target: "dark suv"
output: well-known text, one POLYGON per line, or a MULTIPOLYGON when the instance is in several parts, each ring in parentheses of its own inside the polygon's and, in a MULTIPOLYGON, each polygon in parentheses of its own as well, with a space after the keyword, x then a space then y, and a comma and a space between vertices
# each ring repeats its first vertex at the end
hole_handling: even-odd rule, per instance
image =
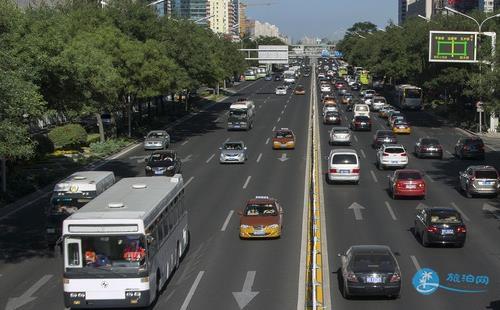
POLYGON ((460 138, 455 146, 455 156, 461 159, 466 158, 481 159, 482 161, 485 157, 484 143, 481 138, 475 137, 468 137, 464 138, 460 138))
POLYGON ((373 138, 372 147, 376 149, 381 148, 379 147, 383 144, 395 144, 397 143, 397 139, 394 133, 390 130, 377 130, 373 138))

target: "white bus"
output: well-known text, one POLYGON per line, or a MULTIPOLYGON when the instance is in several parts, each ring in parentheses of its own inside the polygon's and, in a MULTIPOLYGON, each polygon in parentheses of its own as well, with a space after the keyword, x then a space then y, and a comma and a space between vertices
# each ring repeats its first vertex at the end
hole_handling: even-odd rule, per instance
POLYGON ((72 214, 113 185, 116 181, 114 173, 110 171, 80 171, 73 174, 57 183, 54 187, 50 202, 46 209, 46 214, 47 218, 46 225, 46 238, 49 246, 55 245, 62 232, 62 226, 63 220, 72 214))
POLYGON ((288 70, 283 73, 284 78, 284 82, 286 83, 290 83, 291 84, 295 83, 296 78, 295 71, 293 70, 288 70))
POLYGON ((395 89, 395 101, 396 105, 401 109, 405 109, 422 110, 423 108, 423 93, 421 88, 412 85, 406 84, 397 85, 395 89))
POLYGON ((157 297, 162 288, 177 267, 189 243, 188 220, 187 211, 183 203, 184 187, 182 176, 178 173, 172 177, 148 177, 124 178, 109 189, 65 220, 63 224, 64 260, 64 296, 65 306, 70 308, 135 307, 144 307, 150 305, 157 297))

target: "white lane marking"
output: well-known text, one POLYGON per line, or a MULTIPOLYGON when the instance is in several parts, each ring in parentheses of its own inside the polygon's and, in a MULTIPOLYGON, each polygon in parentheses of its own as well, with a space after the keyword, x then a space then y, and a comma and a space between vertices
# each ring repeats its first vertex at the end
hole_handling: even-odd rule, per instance
POLYGON ((221 229, 221 231, 225 231, 234 212, 234 210, 230 210, 230 211, 225 220, 221 229))
POLYGON ((268 137, 265 143, 267 146, 268 142, 269 144, 270 138, 268 137))
POLYGON ((356 135, 353 135, 354 138, 357 143, 358 141, 358 139, 356 135))
POLYGON ((284 110, 282 110, 281 113, 282 115, 284 112, 284 110))
POLYGON ((277 122, 280 122, 281 118, 280 116, 277 120, 277 122))
POLYGON ((453 156, 453 155, 450 151, 446 150, 445 151, 448 155, 453 156))
POLYGON ((363 158, 366 158, 366 155, 363 149, 360 150, 360 151, 363 158))
POLYGON ((260 162, 262 155, 262 153, 260 153, 256 161, 258 164, 260 162))
POLYGON ((204 271, 200 271, 197 276, 186 297, 180 309, 181 310, 185 310, 187 309, 192 298, 204 274, 204 271))
POLYGON ((276 130, 276 126, 275 125, 272 129, 272 131, 275 131, 276 130))
POLYGON ((427 174, 423 175, 426 177, 427 177, 428 180, 432 183, 436 182, 435 181, 434 179, 427 174))
POLYGON ((410 257, 417 271, 421 269, 421 267, 417 259, 414 255, 411 255, 410 257))
POLYGON ((110 160, 114 160, 130 152, 138 147, 143 145, 143 143, 139 143, 131 147, 126 149, 119 153, 109 158, 110 160))
POLYGON ((215 156, 215 154, 212 154, 206 161, 206 163, 209 163, 215 156))
POLYGON ((378 180, 373 170, 370 170, 371 175, 374 181, 374 182, 378 183, 378 180))
POLYGON ((225 143, 229 141, 230 139, 230 137, 229 137, 223 142, 225 143))
POLYGON ((24 292, 21 296, 17 297, 9 298, 6 306, 5 310, 14 310, 20 308, 36 299, 38 297, 33 296, 36 292, 50 280, 54 275, 49 274, 45 275, 24 292))
POLYGON ((394 212, 393 209, 389 203, 390 202, 385 201, 385 204, 388 210, 389 214, 390 214, 392 219, 396 221, 397 219, 397 217, 396 217, 394 212))
POLYGON ((245 189, 246 189, 251 179, 251 176, 248 176, 242 188, 245 189))
POLYGON ((189 139, 185 141, 180 145, 182 146, 186 145, 189 141, 189 139))
POLYGON ((184 188, 185 188, 193 181, 194 177, 190 177, 186 183, 184 184, 184 188))
POLYGON ((220 118, 219 116, 217 119, 216 118, 214 122, 216 123, 219 122, 220 118))
POLYGON ((451 204, 457 211, 461 213, 462 217, 467 221, 470 221, 470 219, 458 206, 458 205, 453 202, 451 204))
POLYGON ((284 107, 285 109, 287 106, 287 104, 285 104, 284 107))

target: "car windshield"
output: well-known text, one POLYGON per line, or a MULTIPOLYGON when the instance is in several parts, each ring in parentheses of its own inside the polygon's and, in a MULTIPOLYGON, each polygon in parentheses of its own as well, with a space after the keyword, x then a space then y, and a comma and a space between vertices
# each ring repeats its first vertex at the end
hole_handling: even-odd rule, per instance
POLYGON ((359 111, 369 111, 369 108, 366 106, 358 106, 354 108, 356 109, 354 110, 359 111))
POLYGON ((475 177, 479 179, 497 179, 498 177, 497 172, 493 170, 477 170, 475 173, 475 177))
POLYGON ((357 164, 357 157, 353 154, 335 154, 332 158, 332 164, 357 164))
POLYGON ((331 117, 340 115, 337 113, 339 112, 333 111, 327 111, 326 114, 326 116, 331 117))
POLYGON ((402 180, 418 180, 422 179, 422 177, 420 173, 415 171, 416 172, 403 171, 405 172, 399 172, 397 176, 397 179, 402 180))
POLYGON ((145 265, 146 259, 145 237, 141 235, 114 235, 98 236, 90 235, 88 236, 70 236, 68 242, 68 251, 66 252, 68 263, 68 268, 80 268, 85 270, 90 273, 102 270, 112 271, 117 269, 130 268, 137 268, 145 265), (81 242, 81 247, 71 245, 76 245, 75 241, 81 242), (82 257, 81 265, 79 261, 82 257))
POLYGON ((385 148, 384 152, 387 153, 396 154, 403 153, 406 151, 402 148, 398 147, 388 147, 386 148, 385 148))
POLYGON ((153 153, 150 160, 153 162, 172 162, 173 160, 173 158, 172 154, 164 153, 155 153, 154 155, 153 153))
POLYGON ((377 135, 378 138, 384 138, 389 137, 391 138, 396 136, 391 132, 389 131, 385 131, 383 132, 378 132, 377 135))
POLYGON ((229 117, 231 118, 238 119, 242 119, 246 118, 247 115, 247 111, 245 110, 230 110, 230 111, 229 117))
POLYGON ((460 214, 457 212, 450 211, 447 211, 443 212, 435 212, 430 214, 430 221, 431 223, 442 224, 457 224, 462 222, 461 219, 460 214))
POLYGON ((355 121, 367 122, 370 121, 370 118, 366 116, 357 116, 356 118, 355 116, 355 121))
POLYGON ((341 134, 345 134, 349 133, 349 130, 347 129, 335 129, 333 130, 334 134, 341 133, 341 134))
POLYGON ((148 134, 148 138, 161 138, 165 136, 166 135, 162 132, 152 132, 148 134))
POLYGON ((291 132, 285 132, 281 131, 283 132, 277 132, 275 136, 275 137, 279 139, 286 138, 293 138, 293 136, 291 132))
POLYGON ((278 214, 276 208, 273 204, 267 203, 269 204, 251 204, 246 206, 244 214, 247 216, 274 216, 278 214))
POLYGON ((352 271, 357 273, 380 272, 395 272, 395 263, 393 258, 391 255, 384 253, 370 253, 364 254, 360 253, 358 254, 354 254, 352 258, 349 266, 352 271))
POLYGON ((243 145, 240 143, 225 143, 223 147, 224 150, 243 150, 243 145))

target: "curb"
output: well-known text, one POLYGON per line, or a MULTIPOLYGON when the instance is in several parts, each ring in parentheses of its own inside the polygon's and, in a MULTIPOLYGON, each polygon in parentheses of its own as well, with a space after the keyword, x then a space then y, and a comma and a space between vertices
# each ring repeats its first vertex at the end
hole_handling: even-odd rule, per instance
MULTIPOLYGON (((37 202, 50 194, 54 186, 64 178, 56 180, 32 193, 22 197, 0 208, 0 221, 12 215, 37 202)), ((135 140, 119 151, 102 159, 99 159, 84 166, 70 173, 86 170, 94 170, 99 168, 110 161, 118 158, 138 147, 143 143, 139 140, 135 140)), ((170 129, 188 120, 202 112, 227 99, 236 94, 241 90, 253 84, 253 83, 239 89, 228 91, 230 95, 220 98, 216 101, 209 103, 197 112, 189 114, 181 118, 166 126, 165 129, 170 129)))

